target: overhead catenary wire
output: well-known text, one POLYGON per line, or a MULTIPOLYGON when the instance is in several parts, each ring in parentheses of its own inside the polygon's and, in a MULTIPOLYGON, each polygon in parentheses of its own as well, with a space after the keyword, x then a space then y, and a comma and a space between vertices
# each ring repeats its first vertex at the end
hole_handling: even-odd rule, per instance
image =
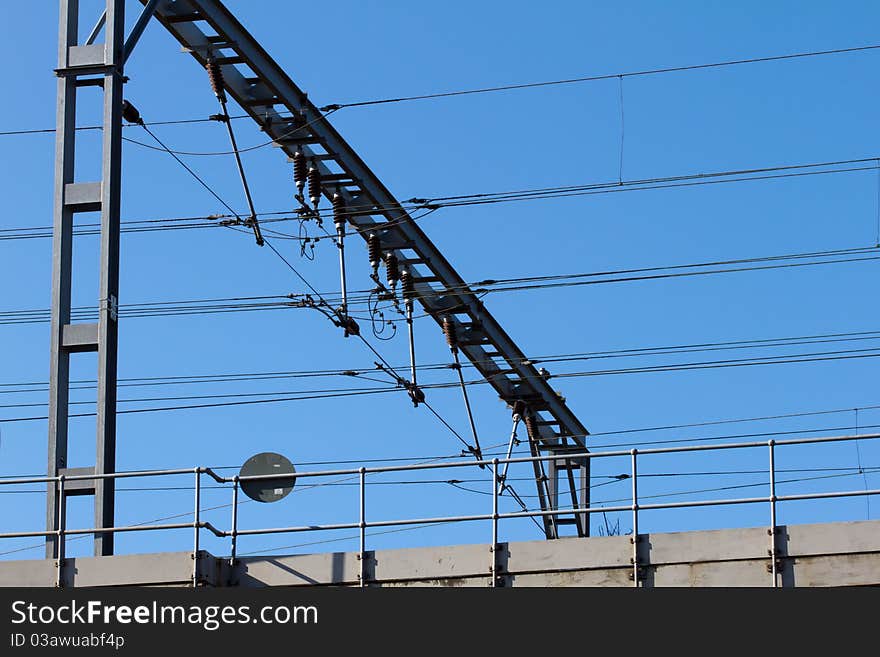
MULTIPOLYGON (((427 292, 413 292, 413 299, 430 298, 436 295, 465 292, 480 294, 529 291, 598 284, 623 283, 801 267, 874 261, 880 259, 880 248, 871 246, 815 252, 809 252, 671 265, 577 273, 494 279, 483 279, 458 286, 447 286, 427 292), (747 265, 739 267, 723 267, 727 265, 747 265)), ((121 305, 120 310, 121 317, 203 314, 296 308, 295 300, 302 299, 302 295, 289 294, 285 295, 258 295, 243 297, 146 302, 121 305)), ((0 311, 0 325, 42 323, 50 320, 49 308, 0 311)), ((349 305, 371 305, 373 290, 353 291, 349 296, 349 305)), ((337 298, 308 285, 311 292, 330 308, 336 303, 337 298)), ((97 308, 77 307, 72 310, 77 319, 87 319, 97 316, 97 308)), ((294 268, 301 280, 305 281, 294 268)))
MULTIPOLYGON (((204 188, 241 222, 241 216, 225 201, 190 167, 186 164, 174 150, 169 147, 138 117, 137 122, 160 146, 164 150, 204 188)), ((268 240, 264 240, 257 231, 258 241, 260 245, 264 243, 269 246, 272 252, 329 308, 329 307, 316 289, 268 240)), ((399 377, 390 365, 360 333, 356 332, 357 336, 386 366, 392 375, 399 377)), ((457 431, 434 409, 429 407, 432 414, 459 440, 466 443, 457 431)), ((236 156, 241 152, 233 142, 233 146, 236 156)), ((327 393, 331 394, 355 394, 353 393, 327 393)), ((139 411, 144 409, 127 409, 131 411, 139 411)), ((239 402, 220 402, 224 404, 239 402)), ((255 212, 252 220, 256 221, 255 212)), ((346 333, 350 329, 346 325, 346 333)), ((344 318, 347 323, 350 318, 344 318)), ((323 119, 322 116, 315 120, 323 119)), ((224 113, 228 118, 228 113, 224 113)), ((335 319, 333 323, 338 323, 335 319)))
POLYGON ((562 79, 457 90, 416 95, 392 97, 331 104, 320 108, 322 111, 390 104, 492 93, 539 88, 544 87, 577 84, 619 78, 638 77, 752 64, 870 51, 878 49, 880 45, 868 45, 834 49, 809 51, 804 52, 729 60, 707 63, 639 70, 562 79))
MULTIPOLYGON (((319 109, 323 112, 331 112, 339 109, 425 100, 555 86, 634 77, 638 77, 753 64, 871 51, 880 48, 878 44, 832 49, 807 51, 794 53, 727 60, 723 61, 604 74, 517 84, 503 85, 416 95, 392 97, 349 102, 331 103, 319 109)), ((146 122, 149 126, 194 124, 216 122, 216 118, 206 117, 146 122)), ((9 136, 39 134, 53 134, 56 128, 43 129, 21 129, 0 131, 0 136, 9 136)), ((78 131, 101 130, 102 125, 76 127, 78 131)), ((250 118, 246 113, 229 117, 234 120, 250 118)))
MULTIPOLYGON (((281 134, 278 138, 260 142, 250 146, 238 148, 234 147, 233 150, 221 151, 188 151, 175 149, 168 151, 176 155, 194 157, 223 156, 241 154, 258 150, 277 143, 279 139, 290 137, 327 117, 336 110, 329 110, 321 113, 318 117, 281 134)), ((164 151, 164 148, 157 148, 148 144, 129 138, 122 137, 125 141, 148 149, 164 151)), ((226 115, 226 119, 240 118, 226 115)))
MULTIPOLYGON (((357 331, 354 334, 381 362, 384 366, 383 371, 395 378, 398 384, 405 381, 382 355, 357 331)), ((265 243, 276 255, 307 287, 313 291, 320 300, 330 307, 322 296, 305 278, 272 244, 269 240, 265 240, 265 243)), ((467 443, 461 436, 445 419, 445 418, 432 407, 426 403, 430 411, 458 440, 467 445, 467 443)), ((396 390, 400 387, 391 388, 390 390, 396 390)))
MULTIPOLYGON (((566 372, 552 375, 556 378, 575 378, 627 374, 681 371, 700 369, 712 369, 780 364, 824 362, 880 357, 880 350, 872 350, 868 353, 859 353, 860 349, 840 352, 823 352, 785 356, 687 363, 682 364, 611 370, 596 370, 577 372, 566 372)), ((121 410, 118 414, 190 410, 322 399, 351 397, 399 392, 403 388, 398 385, 385 388, 355 389, 347 389, 324 393, 310 393, 306 391, 300 391, 296 394, 265 399, 251 399, 187 405, 164 406, 121 410)), ((0 418, 0 423, 5 423, 46 420, 48 416, 32 416, 26 417, 0 418)), ((429 390, 456 388, 458 383, 426 383, 422 387, 429 390)), ((487 385, 489 381, 482 379, 466 381, 466 385, 487 385)), ((94 413, 70 414, 70 417, 93 417, 94 413)), ((212 396, 208 395, 201 397, 228 399, 234 395, 221 395, 212 396)), ((118 402, 125 403, 125 399, 118 402)))
MULTIPOLYGON (((483 192, 426 198, 415 198, 398 206, 386 208, 380 205, 349 205, 346 211, 349 216, 380 214, 385 210, 404 210, 408 212, 425 208, 425 213, 417 217, 409 216, 351 230, 345 235, 353 235, 425 217, 439 209, 528 200, 544 200, 596 194, 651 190, 730 182, 741 182, 765 180, 805 175, 809 176, 876 170, 880 173, 880 159, 874 157, 773 166, 765 166, 723 171, 714 171, 674 176, 662 176, 624 181, 614 181, 498 192, 483 192), (781 172, 822 168, 826 169, 777 175, 781 172), (871 166, 845 166, 870 163, 871 166)), ((204 228, 229 227, 222 220, 232 218, 241 221, 241 213, 231 210, 229 215, 126 221, 122 222, 122 232, 142 233, 163 230, 185 230, 204 228)), ((20 239, 49 238, 52 234, 52 226, 0 228, 0 241, 20 239)), ((274 221, 295 221, 299 218, 291 209, 256 213, 262 223, 267 223, 267 216, 289 215, 274 221)), ((74 226, 74 235, 98 235, 100 225, 95 223, 74 226)), ((314 242, 333 237, 325 235, 308 238, 314 242)), ((296 236, 284 235, 283 239, 300 239, 296 236)))
MULTIPOLYGON (((681 497, 705 493, 721 492, 768 486, 766 481, 728 485, 697 489, 691 489, 644 495, 639 496, 639 500, 661 499, 673 497, 681 497)), ((828 479, 852 477, 860 474, 856 471, 848 472, 784 479, 776 479, 776 485, 794 484, 828 479)), ((599 506, 618 503, 623 503, 631 501, 631 497, 622 497, 591 502, 593 506, 599 506)), ((469 492, 484 493, 483 491, 462 488, 462 490, 469 490, 469 492)), ((618 483, 614 481, 600 483, 596 486, 618 483)), ((880 472, 880 468, 874 468, 871 473, 880 472)), ((525 498, 534 498, 538 496, 526 495, 525 498)), ((570 509, 567 505, 561 509, 570 509)), ((645 476, 639 473, 639 478, 645 476)))
MULTIPOLYGON (((190 174, 231 212, 235 214, 234 210, 188 166, 141 122, 142 127, 190 174)), ((262 237, 258 237, 258 242, 261 246, 265 243, 278 258, 329 308, 329 306, 313 285, 278 251, 276 247, 262 237)), ((459 440, 467 444, 457 431, 434 409, 429 407, 432 414, 459 440)), ((390 364, 375 350, 364 337, 357 331, 356 336, 397 376, 390 364)), ((356 392, 339 392, 325 393, 333 395, 360 394, 368 391, 360 391, 356 392)), ((219 402, 224 405, 234 404, 239 402, 219 402)), ((311 397, 323 398, 323 393, 311 397)), ((127 409, 131 411, 138 411, 144 409, 127 409)), ((236 214, 236 218, 241 221, 241 217, 236 214)), ((346 325, 346 333, 350 329, 346 325)), ((351 318, 344 318, 346 322, 351 318)), ((335 319, 333 323, 338 323, 335 319)), ((209 406, 214 407, 214 403, 209 406)))
MULTIPOLYGON (((662 356, 689 353, 795 346, 880 339, 880 330, 827 333, 738 340, 662 345, 605 350, 534 355, 526 357, 525 361, 532 364, 541 364, 649 356, 662 356)), ((356 376, 375 371, 375 366, 338 369, 289 370, 207 373, 180 375, 125 377, 119 379, 118 387, 144 387, 192 384, 240 382, 321 377, 356 376)), ((23 392, 40 392, 48 389, 48 381, 25 381, 21 382, 0 382, 0 394, 7 394, 11 388, 29 388, 23 392)), ((447 362, 423 363, 419 368, 427 371, 451 369, 452 364, 447 362)), ((76 379, 71 381, 72 389, 84 389, 95 388, 95 379, 76 379)), ((462 367, 469 368, 494 362, 490 359, 486 361, 462 362, 462 367)))
MULTIPOLYGON (((206 117, 204 118, 195 118, 144 122, 148 126, 179 125, 216 122, 216 118, 206 117)), ((9 136, 39 134, 55 134, 56 128, 45 128, 43 129, 22 129, 16 130, 0 131, 0 136, 9 136)), ((82 131, 103 130, 103 125, 92 125, 88 126, 76 126, 75 131, 82 131)), ((234 120, 250 118, 249 115, 243 114, 229 117, 234 120)), ((140 124, 124 123, 122 127, 127 128, 136 127, 140 124)))
MULTIPOLYGON (((622 155, 621 153, 621 157, 622 158, 622 155)), ((621 164, 621 168, 622 166, 622 164, 621 164)), ((622 76, 621 79, 622 81, 622 76)), ((621 177, 622 179, 622 174, 621 177)), ((622 163, 622 160, 622 159, 621 160, 622 163)), ((166 150, 167 150, 167 149, 166 148, 166 150)), ((227 207, 228 207, 228 206, 227 205, 227 207)))
MULTIPOLYGON (((869 357, 880 357, 880 347, 871 349, 845 350, 747 358, 683 363, 603 370, 595 370, 576 372, 563 372, 550 375, 538 374, 542 378, 575 378, 616 374, 680 371, 695 369, 735 367, 757 365, 784 364, 869 357)), ((153 397, 149 398, 120 399, 118 403, 139 403, 151 401, 169 401, 203 399, 218 399, 286 395, 315 395, 322 399, 324 395, 333 396, 337 395, 344 396, 367 394, 377 394, 401 390, 402 384, 385 388, 343 388, 320 390, 307 390, 256 392, 243 393, 239 392, 198 395, 153 397)), ((423 388, 431 390, 457 388, 459 383, 447 382, 424 383, 423 388)), ((35 407, 46 406, 46 402, 0 405, 0 408, 35 407)), ((489 384, 486 379, 474 379, 463 384, 469 386, 489 384)), ((296 401, 300 399, 283 397, 264 401, 296 401)), ((94 403, 91 401, 72 401, 72 405, 94 403)), ((155 409, 159 410, 177 410, 175 409, 155 409)), ((377 378, 368 380, 381 381, 377 378)))
POLYGON ((141 124, 142 128, 160 145, 162 150, 167 153, 177 161, 179 165, 183 168, 206 190, 231 213, 240 221, 242 217, 209 185, 188 165, 175 153, 145 124, 141 124))
MULTIPOLYGON (((746 423, 793 419, 833 414, 849 413, 853 411, 852 407, 824 409, 725 419, 630 428, 623 428, 591 433, 593 438, 604 436, 676 430, 688 428, 701 428, 738 423, 746 423)), ((303 466, 314 465, 344 465, 370 463, 379 463, 416 462, 426 458, 430 461, 437 461, 461 458, 464 454, 454 454, 426 457, 424 455, 405 457, 368 458, 364 459, 306 461, 298 463, 303 466)), ((778 432, 740 434, 718 437, 713 436, 688 440, 708 441, 718 439, 765 437, 769 435, 783 435, 778 432)), ((506 450, 494 451, 506 444, 506 440, 486 447, 485 456, 504 455, 506 450)), ((839 430, 835 427, 818 428, 808 428, 789 433, 813 433, 839 430)), ((880 404, 860 405, 859 410, 873 410, 880 409, 880 404)), ((30 475, 20 475, 0 476, 0 479, 41 476, 39 473, 30 475)), ((210 466, 214 470, 237 469, 241 466, 216 466, 210 466)), ((611 447, 642 445, 646 443, 626 443, 606 446, 611 447)), ((810 471, 814 469, 780 469, 779 472, 810 471)), ((830 470, 834 468, 818 468, 814 470, 830 470)), ((655 476, 652 474, 644 474, 641 476, 655 476)), ((681 442, 675 440, 662 442, 681 442)), ((598 446, 590 445, 594 449, 598 446)), ((847 470, 852 468, 841 468, 847 470)))

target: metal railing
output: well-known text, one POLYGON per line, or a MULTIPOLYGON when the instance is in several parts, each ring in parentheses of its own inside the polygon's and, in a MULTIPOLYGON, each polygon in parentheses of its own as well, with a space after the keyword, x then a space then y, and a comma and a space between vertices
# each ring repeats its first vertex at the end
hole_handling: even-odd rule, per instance
POLYGON ((499 511, 499 498, 504 492, 504 478, 499 475, 499 465, 551 460, 559 457, 553 455, 357 468, 252 476, 222 476, 210 468, 177 469, 124 472, 110 474, 0 479, 0 486, 55 482, 60 500, 57 531, 0 532, 0 538, 47 537, 57 541, 56 584, 63 587, 66 538, 72 535, 167 530, 192 528, 193 532, 193 560, 192 585, 198 586, 198 560, 201 530, 207 530, 216 537, 230 539, 230 566, 236 563, 238 537, 244 536, 358 529, 359 586, 367 586, 367 530, 371 528, 437 524, 455 522, 491 521, 491 556, 489 570, 492 587, 499 584, 498 560, 499 522, 507 519, 544 517, 575 513, 588 514, 618 512, 630 512, 632 522, 632 578, 634 587, 641 582, 639 554, 639 514, 646 511, 732 505, 769 504, 769 556, 772 587, 779 586, 777 534, 777 504, 782 502, 879 495, 880 489, 871 489, 777 495, 776 451, 782 447, 879 439, 880 433, 871 434, 749 442, 582 453, 565 456, 597 459, 630 456, 631 499, 629 504, 545 510, 499 511), (639 459, 653 455, 718 451, 767 447, 769 485, 768 494, 762 496, 641 504, 639 496, 639 459), (70 529, 66 527, 65 485, 71 481, 175 476, 192 474, 194 478, 194 510, 192 522, 70 529), (491 513, 367 521, 366 493, 369 475, 454 468, 489 467, 492 473, 491 513), (357 476, 359 520, 355 522, 248 529, 238 529, 239 489, 242 482, 255 481, 289 480, 344 475, 357 476), (223 531, 201 518, 202 476, 208 476, 218 484, 232 484, 231 528, 223 531))

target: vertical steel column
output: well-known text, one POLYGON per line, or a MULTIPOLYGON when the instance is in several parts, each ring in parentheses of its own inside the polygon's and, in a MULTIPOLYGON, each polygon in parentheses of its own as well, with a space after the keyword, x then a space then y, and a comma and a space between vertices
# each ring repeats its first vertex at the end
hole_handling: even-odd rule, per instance
POLYGON ((361 466, 359 470, 359 512, 360 516, 359 525, 359 571, 360 587, 367 587, 366 578, 367 574, 366 561, 365 538, 366 523, 365 508, 365 467, 361 466))
POLYGON ((639 587, 639 572, 638 547, 639 539, 638 512, 639 508, 638 503, 637 472, 637 449, 631 449, 631 470, 632 492, 632 522, 633 526, 631 542, 632 540, 633 587, 639 587))
MULTIPOLYGON (((53 264, 52 295, 48 432, 48 476, 58 478, 59 470, 67 466, 68 405, 69 397, 69 352, 62 348, 64 326, 70 323, 71 305, 71 281, 73 208, 66 204, 66 186, 74 182, 76 99, 75 77, 59 76, 57 82, 57 107, 53 231, 53 264)), ((78 19, 78 0, 60 0, 60 13, 58 66, 60 70, 67 66, 69 48, 77 45, 78 19)), ((47 483, 47 531, 58 531, 60 507, 57 480, 47 483)), ((46 541, 46 558, 58 558, 59 541, 55 535, 48 535, 46 541)))
MULTIPOLYGON (((121 149, 124 22, 124 0, 106 0, 105 44, 78 46, 79 0, 60 0, 59 49, 58 69, 53 244, 52 304, 48 450, 48 476, 56 477, 68 471, 69 368, 71 352, 98 352, 98 366, 96 459, 94 468, 85 468, 91 474, 107 474, 115 471, 117 332, 120 191, 121 185, 121 149), (99 304, 98 324, 71 324, 71 301, 73 218, 77 212, 100 212, 101 239, 99 304), (78 182, 75 175, 76 97, 80 82, 90 82, 98 76, 104 92, 102 167, 102 180, 95 183, 78 182)), ((114 519, 114 479, 96 479, 90 487, 80 482, 68 492, 76 495, 93 494, 95 499, 95 528, 111 527, 114 519)), ((47 531, 56 532, 61 501, 56 487, 50 484, 47 488, 47 531)), ((113 553, 113 533, 95 532, 95 555, 107 555, 113 553)), ((57 559, 59 546, 55 534, 47 537, 46 556, 57 559)))
POLYGON ((768 440, 769 454, 769 475, 770 495, 769 499, 770 505, 770 528, 768 532, 770 536, 770 552, 771 561, 770 570, 772 578, 772 588, 778 587, 777 566, 777 545, 776 541, 777 535, 776 491, 775 470, 775 440, 768 440))
MULTIPOLYGON (((97 427, 96 474, 114 473, 115 469, 116 436, 118 317, 122 133, 124 19, 124 0, 107 0, 105 59, 108 67, 104 76, 103 150, 101 205, 100 301, 98 324, 97 427)), ((115 478, 102 478, 95 481, 95 528, 114 526, 115 478)), ((114 533, 95 535, 95 555, 108 555, 113 553, 114 533)))

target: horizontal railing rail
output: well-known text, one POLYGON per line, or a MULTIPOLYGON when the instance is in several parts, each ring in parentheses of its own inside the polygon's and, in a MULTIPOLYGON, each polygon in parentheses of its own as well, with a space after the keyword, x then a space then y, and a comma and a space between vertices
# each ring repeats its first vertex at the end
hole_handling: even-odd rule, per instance
POLYGON ((482 521, 492 521, 491 557, 488 572, 493 587, 499 584, 497 551, 499 522, 508 519, 555 517, 565 514, 585 514, 627 512, 632 513, 632 579, 635 587, 643 580, 639 560, 639 513, 649 511, 735 505, 768 504, 770 509, 769 547, 771 586, 779 586, 777 535, 777 503, 784 502, 880 495, 880 489, 848 490, 777 495, 775 458, 777 449, 783 447, 879 439, 880 433, 869 434, 699 445, 567 454, 567 458, 599 459, 629 457, 630 463, 631 496, 629 503, 614 506, 562 507, 546 510, 499 511, 499 499, 504 493, 504 478, 499 476, 499 466, 557 459, 556 455, 549 455, 367 467, 249 476, 223 476, 208 467, 37 477, 0 478, 0 487, 39 483, 56 484, 60 500, 58 530, 0 532, 0 540, 53 536, 59 545, 56 579, 57 586, 65 585, 65 537, 89 534, 191 529, 193 533, 193 561, 192 584, 198 586, 198 559, 201 530, 206 530, 217 538, 230 539, 229 565, 234 569, 237 559, 237 538, 247 536, 358 529, 359 533, 360 585, 367 586, 367 529, 372 528, 482 521), (638 489, 638 459, 654 455, 703 452, 755 448, 769 449, 767 495, 758 496, 640 504, 638 489), (194 509, 192 522, 129 525, 97 528, 67 528, 66 523, 65 487, 72 481, 163 477, 193 475, 194 509), (366 516, 366 493, 369 475, 472 467, 492 468, 492 511, 487 513, 399 519, 368 520, 366 516), (359 499, 359 520, 350 522, 244 529, 238 527, 239 488, 245 482, 283 480, 293 482, 299 479, 346 476, 358 477, 359 499), (225 531, 201 519, 202 475, 220 484, 231 484, 232 506, 231 528, 225 531))

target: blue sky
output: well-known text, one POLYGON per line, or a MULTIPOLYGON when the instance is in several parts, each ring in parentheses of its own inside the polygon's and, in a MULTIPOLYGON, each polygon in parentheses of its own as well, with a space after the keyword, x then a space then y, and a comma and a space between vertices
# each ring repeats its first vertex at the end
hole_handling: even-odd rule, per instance
MULTIPOLYGON (((871 2, 477 3, 338 2, 326 4, 228 1, 231 10, 317 105, 875 44, 880 7, 871 2)), ((875 246, 878 216, 878 173, 872 171, 439 210, 421 224, 466 280, 599 271, 875 246)), ((875 112, 879 50, 623 79, 623 180, 880 156, 875 112)), ((614 181, 621 170, 621 82, 609 81, 342 110, 330 120, 399 199, 614 181)), ((880 330, 880 313, 872 303, 876 261, 490 295, 485 303, 527 354, 554 354, 880 330)), ((120 416, 118 469, 235 466, 257 451, 279 451, 296 463, 455 454, 460 445, 441 425, 399 395, 120 416)), ((591 432, 877 405, 874 358, 801 364, 573 378, 553 381, 591 432)), ((318 313, 288 311, 123 320, 120 331, 120 377, 370 367, 372 355, 353 340, 346 341, 318 313)), ((303 287, 273 255, 246 235, 218 229, 123 235, 120 303, 298 293, 303 287)), ((49 0, 7 6, 0 42, 10 68, 0 130, 54 126, 57 5, 49 0)), ((126 95, 149 121, 203 117, 218 111, 205 74, 158 23, 152 23, 128 64, 126 95)), ((224 211, 169 156, 125 144, 123 219, 199 216, 224 211)), ((45 135, 0 137, 0 184, 5 200, 4 227, 51 225, 53 138, 45 135)), ((50 239, 0 241, 0 311, 49 307, 50 239)), ((329 486, 299 493, 276 505, 242 507, 244 526, 350 521, 357 512, 355 487, 329 486)), ((490 497, 437 484, 378 487, 369 500, 379 518, 488 511, 490 497)), ((0 326, 0 383, 48 380, 48 324, 0 326)), ((292 170, 278 150, 264 147, 244 157, 259 212, 292 209, 292 170)), ((0 476, 40 473, 45 470, 46 422, 2 423, 0 476)), ((647 440, 828 428, 831 435, 850 432, 856 413, 640 434, 647 440)), ((765 508, 647 514, 643 532, 765 523, 765 508)), ((880 447, 869 442, 785 453, 780 468, 880 466, 880 447)), ((120 492, 119 521, 139 522, 191 509, 190 492, 120 492)), ((468 524, 377 536, 371 547, 489 541, 488 527, 468 524)), ((499 444, 510 433, 510 413, 489 389, 475 386, 471 394, 483 444, 499 444)), ((228 150, 222 125, 157 126, 157 135, 174 148, 196 151, 228 150)), ((781 522, 866 519, 864 499, 782 506, 781 522)), ((655 473, 765 467, 765 454, 721 453, 711 459, 657 458, 655 473)), ((287 257, 321 292, 339 289, 335 249, 321 242, 314 262, 299 259, 292 242, 278 242, 287 257)), ((186 159, 236 208, 245 209, 233 162, 228 156, 186 159)), ((97 238, 77 238, 74 305, 94 305, 97 282, 97 238)), ((43 495, 24 493, 0 497, 6 530, 40 529, 43 495)), ((645 494, 755 482, 755 477, 659 477, 644 484, 645 494)), ((424 363, 450 359, 437 325, 424 319, 416 324, 417 355, 424 363)), ((154 533, 119 539, 120 551, 187 549, 188 535, 154 533)), ((93 463, 93 420, 71 422, 71 461, 75 466, 93 463)), ((340 377, 255 384, 245 391, 287 391, 362 385, 340 377)), ((684 361, 676 357, 569 363, 550 366, 557 373, 684 361)), ((464 409, 455 389, 432 392, 430 399, 460 432, 468 430, 464 409)), ((81 181, 98 173, 97 133, 80 133, 81 181)), ((366 249, 352 242, 349 251, 350 286, 368 287, 366 249)), ((243 540, 243 552, 309 541, 298 535, 243 540)), ((408 362, 403 331, 378 347, 394 365, 408 362)), ((80 94, 80 124, 95 124, 98 95, 90 88, 80 94)), ((501 540, 538 538, 535 527, 524 521, 505 524, 501 540)), ((776 349, 774 354, 874 347, 868 342, 776 349)), ((264 136, 245 120, 234 124, 242 147, 260 143, 264 136)), ((810 490, 863 487, 863 477, 810 482, 810 490)), ((93 378, 95 360, 83 355, 73 365, 74 378, 93 378)), ((596 501, 626 496, 627 482, 597 489, 596 501)), ((71 522, 88 524, 88 499, 72 501, 71 522)), ((41 408, 3 408, 0 419, 41 413, 41 408)), ((858 425, 880 424, 878 411, 863 409, 858 425)), ((228 492, 207 491, 206 505, 224 505, 228 492)), ((44 403, 41 393, 15 396, 8 403, 44 403)), ((596 445, 635 441, 625 434, 594 439, 596 445)), ((353 548, 343 541, 293 550, 353 548)), ((596 468, 604 476, 626 469, 620 462, 596 468)), ((83 1, 84 15, 98 16, 100 2, 83 1)), ((157 389, 137 389, 119 396, 153 396, 157 389)), ((240 384, 200 391, 242 393, 240 384)), ((533 496, 535 486, 523 480, 519 492, 533 496)), ((452 372, 438 372, 430 380, 451 381, 452 372)), ((229 524, 225 507, 211 521, 229 524)), ((129 25, 140 4, 128 2, 129 25)), ((131 127, 125 136, 150 140, 131 127)), ((9 555, 40 557, 39 550, 9 555)), ((88 552, 83 540, 70 550, 88 552)), ((166 394, 195 394, 180 387, 166 394)))

